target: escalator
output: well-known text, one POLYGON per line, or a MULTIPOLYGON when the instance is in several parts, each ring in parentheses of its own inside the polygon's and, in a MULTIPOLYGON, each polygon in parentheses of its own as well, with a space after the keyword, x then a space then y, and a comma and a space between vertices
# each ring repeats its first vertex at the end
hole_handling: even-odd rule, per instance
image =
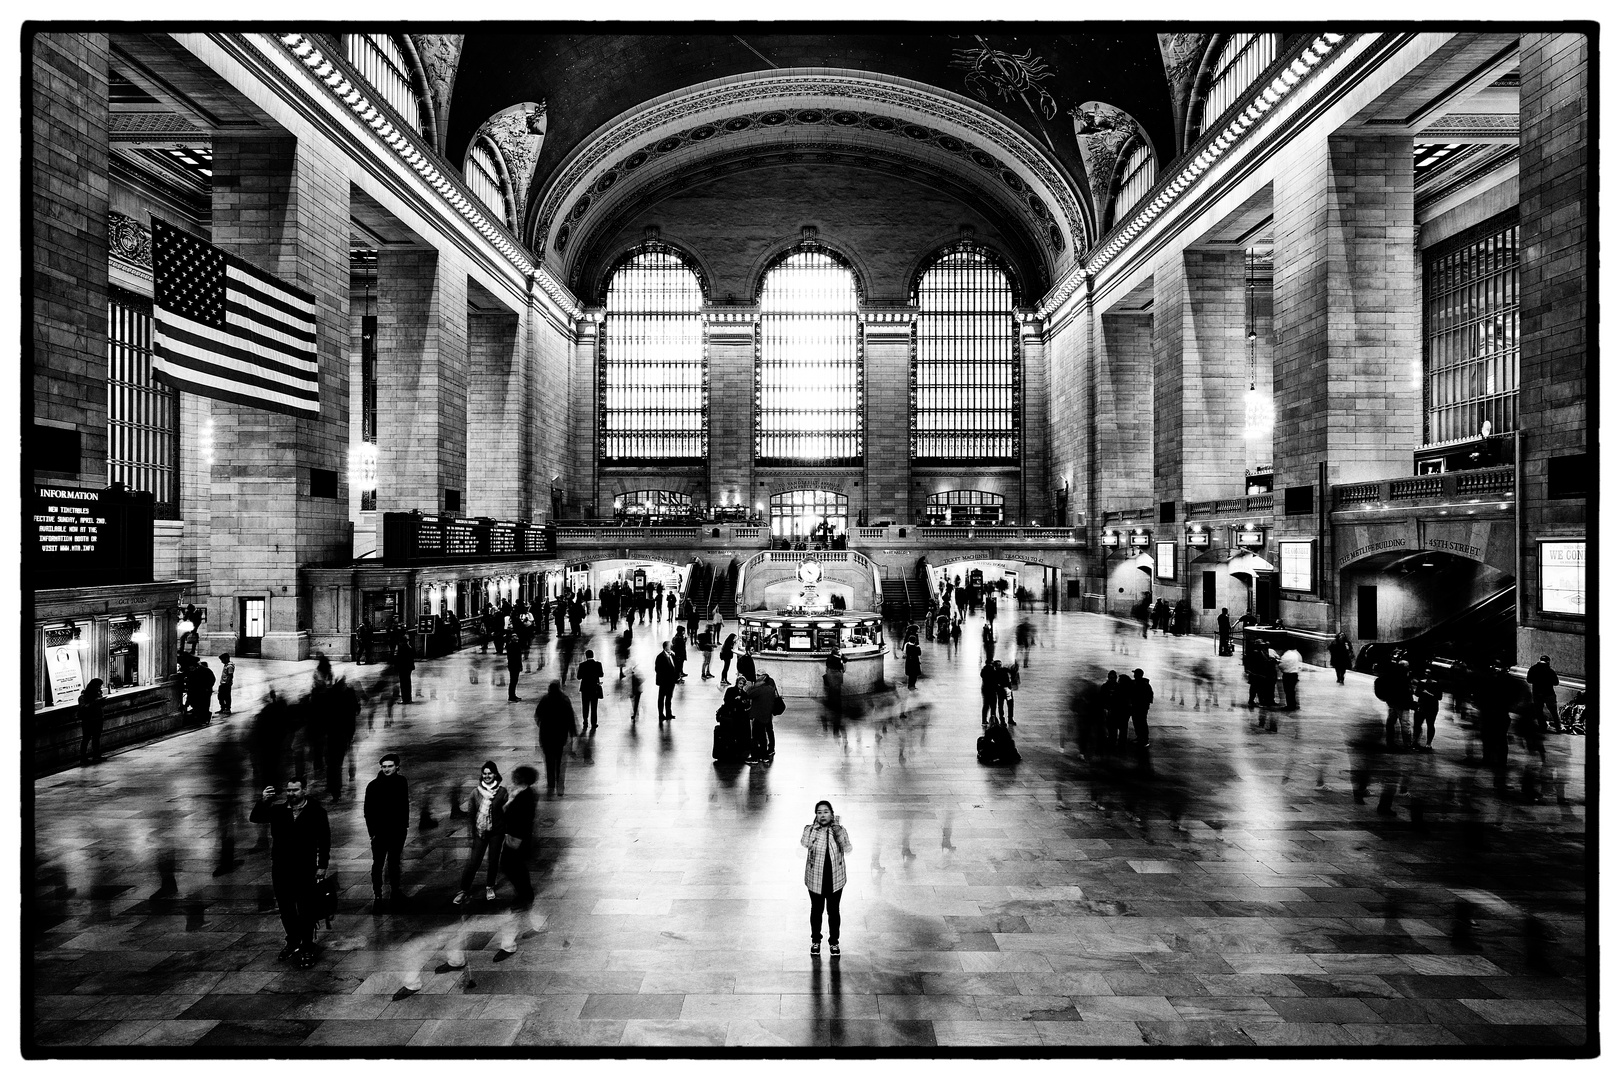
POLYGON ((1516 587, 1510 585, 1439 621, 1424 631, 1400 640, 1370 642, 1361 648, 1355 660, 1354 670, 1374 675, 1381 665, 1393 659, 1406 659, 1416 668, 1431 663, 1438 668, 1448 669, 1460 660, 1475 668, 1492 658, 1511 658, 1516 650, 1516 587))

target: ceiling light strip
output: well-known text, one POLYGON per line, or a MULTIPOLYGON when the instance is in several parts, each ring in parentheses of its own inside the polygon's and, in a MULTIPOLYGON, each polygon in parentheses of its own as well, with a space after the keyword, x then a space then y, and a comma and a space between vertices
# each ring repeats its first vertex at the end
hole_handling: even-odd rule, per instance
POLYGON ((1160 182, 1158 191, 1144 198, 1138 210, 1123 226, 1116 228, 1100 247, 1093 251, 1082 269, 1056 290, 1038 312, 1041 318, 1047 318, 1076 292, 1084 279, 1094 277, 1157 219, 1167 212, 1197 181, 1247 136, 1263 117, 1292 94, 1310 73, 1346 39, 1345 34, 1323 33, 1313 38, 1301 52, 1253 95, 1248 104, 1174 174, 1169 174, 1160 182))
POLYGON ((375 105, 309 35, 288 32, 277 37, 281 46, 313 74, 333 98, 348 108, 451 208, 574 320, 584 313, 571 295, 544 269, 528 258, 527 253, 481 211, 476 200, 469 197, 456 180, 439 168, 417 144, 415 133, 406 131, 391 121, 385 106, 375 105))

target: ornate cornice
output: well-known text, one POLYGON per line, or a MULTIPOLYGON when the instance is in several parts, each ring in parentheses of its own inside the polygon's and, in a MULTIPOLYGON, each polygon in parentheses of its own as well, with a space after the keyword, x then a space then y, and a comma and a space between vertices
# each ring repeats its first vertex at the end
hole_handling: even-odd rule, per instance
POLYGON ((450 167, 403 119, 379 99, 374 101, 368 94, 368 83, 340 57, 329 55, 316 37, 297 32, 274 35, 255 35, 274 42, 299 63, 328 95, 354 114, 393 155, 409 167, 433 190, 452 215, 465 221, 530 282, 530 288, 544 293, 568 318, 577 319, 582 311, 572 295, 544 268, 533 262, 514 234, 483 212, 482 205, 450 167))
POLYGON ((1056 235, 1057 247, 1086 247, 1086 225, 1078 197, 1052 161, 1024 135, 965 97, 907 82, 817 69, 773 72, 718 81, 662 98, 610 123, 576 150, 546 191, 532 236, 536 246, 556 246, 559 232, 588 211, 591 197, 657 155, 747 131, 757 140, 760 131, 813 124, 872 132, 884 137, 925 143, 975 162, 980 169, 1004 173, 1036 195, 1046 217, 1063 222, 1056 235), (1049 201, 1057 206, 1057 215, 1043 205, 1049 201))
POLYGON ((1164 172, 1156 186, 1136 205, 1135 212, 1104 236, 1087 260, 1050 291, 1038 310, 1043 318, 1050 316, 1114 259, 1143 231, 1185 199, 1214 165, 1251 138, 1255 127, 1267 114, 1293 96, 1318 66, 1347 40, 1345 35, 1325 33, 1308 38, 1292 57, 1283 57, 1269 70, 1275 75, 1268 81, 1256 81, 1247 94, 1245 106, 1226 114, 1232 118, 1219 130, 1209 130, 1181 160, 1181 168, 1164 172))

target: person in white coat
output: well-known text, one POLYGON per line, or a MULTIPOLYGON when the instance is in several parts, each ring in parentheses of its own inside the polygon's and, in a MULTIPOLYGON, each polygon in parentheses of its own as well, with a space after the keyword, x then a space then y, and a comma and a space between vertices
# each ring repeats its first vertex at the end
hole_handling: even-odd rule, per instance
POLYGON ((839 822, 830 802, 823 800, 816 804, 814 821, 803 829, 801 843, 807 850, 804 881, 810 895, 811 955, 820 955, 823 909, 827 914, 830 955, 839 956, 840 909, 841 895, 847 880, 845 855, 853 848, 848 833, 839 822))

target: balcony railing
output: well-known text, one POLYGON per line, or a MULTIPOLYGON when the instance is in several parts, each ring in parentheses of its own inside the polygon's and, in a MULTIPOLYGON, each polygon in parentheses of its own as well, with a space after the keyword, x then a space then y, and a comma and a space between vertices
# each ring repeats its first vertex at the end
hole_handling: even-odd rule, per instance
POLYGON ((1381 481, 1339 485, 1333 488, 1333 505, 1335 510, 1372 508, 1384 504, 1413 500, 1446 501, 1512 499, 1515 493, 1515 466, 1501 467, 1395 478, 1381 481))

